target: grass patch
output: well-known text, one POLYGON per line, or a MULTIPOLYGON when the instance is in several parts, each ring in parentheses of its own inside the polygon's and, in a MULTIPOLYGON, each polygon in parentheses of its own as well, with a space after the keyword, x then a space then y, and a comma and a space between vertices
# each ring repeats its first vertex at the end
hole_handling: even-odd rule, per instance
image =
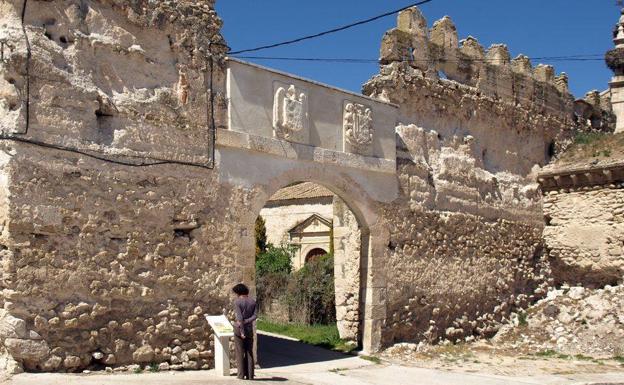
POLYGON ((604 138, 607 134, 599 132, 581 132, 576 135, 574 139, 574 143, 577 144, 582 144, 584 145, 591 144, 600 140, 604 138))
POLYGON ((609 160, 609 158, 618 160, 624 158, 624 133, 611 134, 596 132, 579 133, 575 136, 573 144, 561 155, 557 163, 560 165, 574 165, 572 164, 584 165, 592 161, 604 161, 609 160))
POLYGON ((541 351, 535 354, 535 356, 545 358, 555 358, 565 360, 569 360, 573 359, 590 361, 594 359, 592 357, 588 357, 580 354, 575 356, 573 356, 566 354, 559 353, 554 350, 550 349, 548 350, 541 351))
POLYGON ((518 318, 519 326, 528 326, 527 315, 527 313, 523 311, 518 314, 518 318))
POLYGON ((144 371, 143 370, 141 367, 138 367, 134 368, 133 372, 136 374, 140 374, 144 371))
POLYGON ((308 344, 346 353, 353 351, 357 345, 341 339, 336 325, 313 325, 291 324, 284 324, 272 322, 265 319, 259 319, 257 323, 257 329, 263 331, 282 335, 297 339, 308 344))
POLYGON ((158 364, 154 363, 151 363, 148 368, 149 372, 154 373, 159 371, 159 367, 158 364))
POLYGON ((614 360, 620 363, 624 364, 624 356, 621 356, 617 355, 619 356, 614 356, 613 359, 614 360))
POLYGON ((381 364, 381 359, 377 357, 373 356, 361 355, 360 358, 364 360, 372 362, 378 365, 379 364, 381 364))

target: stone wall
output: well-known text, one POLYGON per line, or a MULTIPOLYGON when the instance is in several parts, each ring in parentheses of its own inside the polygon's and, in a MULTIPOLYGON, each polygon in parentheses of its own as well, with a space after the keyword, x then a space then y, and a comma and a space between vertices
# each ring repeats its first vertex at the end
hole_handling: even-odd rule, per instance
POLYGON ((203 319, 203 313, 221 314, 229 309, 229 287, 243 279, 239 266, 243 265, 236 215, 249 209, 245 202, 250 192, 219 185, 211 171, 167 166, 145 169, 109 166, 104 170, 100 161, 59 154, 53 150, 36 150, 18 145, 10 161, 7 174, 12 181, 9 191, 12 198, 5 228, 2 256, 3 309, 25 326, 22 333, 16 328, 3 335, 5 346, 10 355, 30 370, 76 370, 94 364, 113 366, 134 363, 166 362, 189 369, 209 367, 212 358, 211 333, 203 319))
MULTIPOLYGON (((496 320, 541 295, 550 278, 541 240, 543 216, 535 173, 573 132, 574 118, 564 76, 554 81, 551 68, 541 67, 529 73, 525 59, 511 66, 501 46, 490 48, 487 65, 470 59, 457 68, 441 58, 458 53, 451 23, 445 18, 429 32, 415 8, 399 15, 399 28, 385 36, 383 49, 425 55, 426 61, 407 60, 382 52, 382 72, 363 87, 366 94, 398 104, 397 153, 395 168, 393 132, 384 117, 382 159, 341 151, 336 142, 322 148, 272 137, 270 122, 261 128, 269 134, 219 129, 215 168, 211 169, 211 129, 225 127, 223 44, 212 1, 152 1, 74 0, 29 1, 25 21, 32 57, 29 63, 20 15, 22 3, 14 0, 0 4, 0 23, 15 46, 0 72, 1 129, 14 138, 2 141, 0 156, 1 290, 0 341, 11 365, 23 365, 27 370, 76 371, 90 366, 160 363, 173 368, 206 368, 212 364, 211 334, 200 314, 228 312, 230 286, 238 282, 254 283, 254 221, 273 193, 297 181, 322 183, 340 197, 353 212, 335 211, 337 280, 352 286, 336 289, 341 332, 358 333, 366 350, 373 351, 393 341, 467 337, 492 334, 496 320), (514 86, 514 94, 505 93, 510 78, 514 86), (426 51, 412 51, 424 40, 426 51), (449 79, 439 79, 438 71, 444 71, 449 79)), ((460 49, 465 55, 479 55, 479 46, 469 38, 460 49)), ((332 101, 344 101, 345 94, 324 86, 332 101)), ((341 132, 342 118, 327 126, 330 132, 341 132)), ((341 117, 342 102, 332 104, 333 117, 341 117)), ((395 108, 384 104, 381 117, 396 114, 395 108)), ((268 83, 277 75, 255 68, 268 83)), ((271 106, 271 93, 261 106, 271 106)))
POLYGON ((10 370, 76 371, 93 365, 116 366, 133 363, 165 362, 175 368, 208 368, 212 361, 211 333, 202 318, 204 313, 221 314, 229 306, 229 286, 243 280, 240 233, 234 213, 241 213, 248 191, 217 182, 218 175, 207 169, 211 162, 211 127, 223 125, 224 44, 219 32, 221 22, 213 11, 213 1, 54 1, 13 1, 0 3, 0 23, 11 48, 0 68, 0 119, 2 133, 15 139, 2 141, 2 226, 0 343, 10 370), (178 165, 122 166, 114 161, 137 165, 175 161, 178 165))
POLYGON ((503 319, 513 308, 525 306, 542 295, 551 281, 549 267, 542 240, 543 220, 537 173, 573 135, 578 126, 565 74, 555 78, 553 68, 548 66, 533 67, 526 56, 511 60, 505 45, 494 45, 485 51, 472 36, 460 42, 452 21, 447 17, 433 24, 431 30, 417 8, 399 14, 397 27, 384 36, 381 51, 381 72, 364 85, 364 93, 399 105, 399 120, 406 123, 397 128, 397 170, 400 188, 399 199, 387 206, 383 215, 390 229, 390 241, 384 256, 387 303, 383 342, 455 340, 495 334, 497 321, 503 319))
POLYGON ((390 239, 384 258, 387 287, 387 308, 384 336, 384 344, 403 341, 424 341, 435 342, 441 339, 458 340, 475 336, 490 336, 496 332, 496 324, 514 308, 525 306, 543 294, 549 282, 549 267, 543 251, 540 198, 536 182, 518 175, 495 175, 478 166, 468 138, 441 141, 436 133, 414 126, 402 126, 397 130, 407 147, 398 160, 398 174, 401 192, 399 199, 385 208, 384 215, 390 225, 390 239))
MULTIPOLYGON (((130 2, 110 0, 75 1, 71 0, 39 1, 8 0, 1 5, 0 19, 5 37, 14 47, 0 71, 0 94, 7 103, 1 103, 2 133, 27 134, 31 140, 38 140, 49 144, 134 157, 202 163, 210 161, 210 104, 218 111, 225 100, 221 92, 224 80, 223 54, 227 49, 219 33, 221 22, 213 11, 213 1, 196 2, 192 1, 141 0, 130 2), (22 29, 21 13, 25 5, 24 20, 26 35, 22 29), (211 86, 215 92, 214 100, 210 100, 211 86)), ((215 125, 224 125, 223 114, 215 114, 215 125)))
POLYGON ((546 193, 544 199, 544 212, 547 222, 544 234, 545 242, 552 260, 554 276, 558 284, 581 285, 591 287, 601 287, 621 283, 624 278, 624 195, 622 182, 609 185, 587 186, 554 190, 546 193))

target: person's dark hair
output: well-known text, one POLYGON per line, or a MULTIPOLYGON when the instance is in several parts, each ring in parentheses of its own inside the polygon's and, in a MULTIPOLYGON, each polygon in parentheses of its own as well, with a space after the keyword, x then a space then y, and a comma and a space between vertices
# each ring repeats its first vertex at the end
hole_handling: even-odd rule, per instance
POLYGON ((238 295, 248 295, 249 293, 249 288, 245 285, 241 283, 236 285, 232 288, 232 290, 233 292, 238 295))

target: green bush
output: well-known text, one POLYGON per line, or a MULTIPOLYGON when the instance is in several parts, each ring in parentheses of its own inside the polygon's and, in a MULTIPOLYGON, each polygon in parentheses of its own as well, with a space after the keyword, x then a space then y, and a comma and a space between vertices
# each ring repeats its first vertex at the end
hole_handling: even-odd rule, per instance
POLYGON ((284 246, 276 247, 269 243, 266 247, 266 252, 259 254, 256 258, 256 279, 257 301, 260 309, 264 309, 270 304, 272 300, 282 297, 286 291, 292 270, 292 257, 294 252, 293 248, 284 246))
POLYGON ((298 271, 294 273, 289 281, 288 288, 285 299, 291 310, 291 320, 298 323, 307 324, 330 324, 336 322, 334 279, 334 260, 332 255, 325 255, 308 262, 298 271))
POLYGON ((263 276, 271 273, 286 274, 290 274, 292 270, 292 258, 294 254, 294 248, 286 246, 275 247, 273 244, 267 244, 265 253, 260 253, 256 258, 256 272, 257 276, 263 276))

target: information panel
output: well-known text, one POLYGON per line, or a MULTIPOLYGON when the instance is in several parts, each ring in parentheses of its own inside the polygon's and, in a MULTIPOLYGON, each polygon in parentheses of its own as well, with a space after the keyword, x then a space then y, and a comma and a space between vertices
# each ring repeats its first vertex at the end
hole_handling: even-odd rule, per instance
POLYGON ((206 319, 218 337, 229 337, 234 336, 234 332, 233 327, 229 320, 224 315, 214 316, 205 315, 206 319))

